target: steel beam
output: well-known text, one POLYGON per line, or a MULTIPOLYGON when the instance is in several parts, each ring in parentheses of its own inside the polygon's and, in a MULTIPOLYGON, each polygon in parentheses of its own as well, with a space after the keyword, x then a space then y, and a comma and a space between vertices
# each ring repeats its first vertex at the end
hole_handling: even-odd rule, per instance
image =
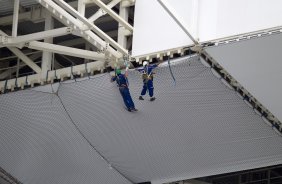
MULTIPOLYGON (((79 21, 81 20, 76 19, 71 15, 55 3, 53 1, 47 0, 37 0, 37 1, 55 16, 58 20, 64 24, 69 26, 73 26, 73 28, 78 34, 78 35, 82 37, 87 41, 99 49, 103 50, 104 49, 108 51, 113 56, 117 58, 121 58, 123 54, 110 47, 107 46, 109 45, 98 36, 91 31, 89 29, 88 31, 82 30, 82 26, 83 22, 79 21)), ((72 8, 72 10, 76 12, 80 17, 82 17, 79 13, 72 8)), ((127 50, 124 49, 120 47, 123 51, 127 53, 127 50)), ((85 17, 84 18, 87 20, 85 17)))
MULTIPOLYGON (((36 72, 39 73, 41 73, 41 68, 37 65, 28 57, 21 51, 19 49, 12 47, 6 47, 11 51, 17 56, 31 68, 36 72)), ((2 35, 7 36, 7 34, 0 30, 0 35, 2 35)))
POLYGON ((103 61, 105 60, 105 54, 81 49, 74 48, 63 46, 47 43, 35 41, 34 41, 27 43, 27 47, 32 49, 46 51, 55 53, 60 54, 72 56, 82 58, 94 60, 98 60, 103 61))
MULTIPOLYGON (((89 43, 84 40, 86 39, 80 38, 74 38, 76 39, 67 40, 62 42, 56 43, 59 45, 68 46, 72 46, 84 44, 89 43)), ((107 34, 113 38, 118 36, 118 31, 115 30, 113 31, 106 32, 107 34)), ((94 46, 92 43, 91 46, 94 46)), ((1 62, 1 58, 0 60, 1 62)))
POLYGON ((13 47, 9 47, 7 48, 17 56, 31 68, 37 73, 41 73, 41 68, 37 65, 28 57, 24 54, 18 49, 13 47))
MULTIPOLYGON (((89 18, 87 19, 91 22, 93 22, 102 16, 107 14, 101 7, 98 11, 89 18)), ((122 0, 114 0, 109 3, 107 5, 108 8, 112 8, 120 2, 122 0)))
POLYGON ((134 6, 136 1, 137 0, 123 0, 121 4, 122 7, 127 7, 134 6))
POLYGON ((112 17, 127 29, 132 32, 133 32, 133 27, 126 21, 122 18, 106 5, 100 0, 91 0, 93 1, 101 8, 105 11, 112 17))
MULTIPOLYGON (((105 40, 116 49, 124 54, 128 54, 128 51, 122 47, 115 41, 100 29, 95 25, 89 21, 85 17, 80 15, 80 13, 79 13, 64 1, 62 0, 55 0, 55 2, 56 2, 66 10, 71 13, 71 14, 77 18, 90 29, 92 30, 98 35, 105 40)), ((51 0, 45 0, 45 2, 50 3, 52 3, 51 0)))
POLYGON ((14 0, 14 6, 13 19, 12 34, 13 37, 16 37, 17 36, 18 24, 19 7, 19 0, 14 0))
MULTIPOLYGON (((12 74, 17 71, 17 67, 16 66, 14 67, 8 67, 10 68, 6 70, 2 72, 1 72, 0 76, 0 80, 2 80, 9 76, 11 74, 12 74)), ((35 53, 29 57, 31 60, 35 60, 39 58, 40 56, 41 58, 41 53, 40 51, 36 51, 36 53, 35 53)), ((25 62, 20 62, 19 64, 19 68, 18 68, 19 70, 25 66, 27 65, 23 63, 25 62)))
MULTIPOLYGON (((2 44, 5 46, 17 46, 19 45, 18 44, 27 42, 31 41, 40 40, 48 38, 56 37, 65 35, 70 34, 74 31, 73 30, 71 27, 64 27, 62 28, 61 28, 45 31, 29 34, 28 35, 18 36, 14 38, 8 38, 8 41, 5 43, 2 44)), ((22 45, 23 46, 19 46, 20 47, 24 46, 22 45)))
MULTIPOLYGON (((121 24, 119 24, 118 31, 118 43, 121 45, 125 48, 127 48, 127 38, 125 34, 125 30, 126 30, 124 26, 121 24)), ((120 9, 119 13, 120 17, 121 17, 125 20, 128 21, 128 8, 126 7, 122 7, 121 3, 120 5, 120 9)))
MULTIPOLYGON (((45 84, 43 83, 47 82, 53 82, 55 78, 56 79, 62 79, 63 81, 64 77, 69 77, 73 74, 81 75, 90 73, 93 74, 95 70, 96 71, 100 71, 104 70, 104 62, 100 61, 94 61, 96 62, 87 63, 87 65, 85 64, 73 66, 72 68, 70 67, 59 69, 55 71, 50 71, 48 72, 48 76, 45 77, 47 78, 41 78, 40 74, 29 75, 28 77, 21 77, 17 79, 17 86, 22 88, 23 90, 25 85, 29 85, 33 87, 35 83, 45 84)), ((16 82, 16 79, 11 79, 9 80, 0 82, 0 91, 4 93, 5 89, 14 90, 16 82)))
MULTIPOLYGON (((51 70, 52 54, 52 53, 47 51, 43 51, 42 56, 42 60, 41 65, 42 71, 41 76, 44 77, 46 76, 48 71, 51 70)), ((48 12, 45 19, 45 31, 46 31, 50 30, 54 28, 54 23, 53 19, 51 15, 52 14, 48 12)), ((53 37, 48 37, 50 38, 45 38, 44 41, 46 43, 53 43, 53 37)))
MULTIPOLYGON (((27 21, 32 20, 30 21, 39 22, 43 22, 44 20, 45 13, 45 9, 32 7, 30 11, 19 13, 18 21, 20 22, 27 21), (42 14, 42 18, 41 16, 42 14)), ((12 24, 13 20, 13 15, 10 15, 6 16, 0 17, 0 25, 3 26, 12 24)), ((73 2, 69 2, 69 5, 73 7, 73 8, 77 8, 78 6, 78 5, 77 1, 71 1, 73 2)), ((86 7, 92 7, 97 5, 91 1, 92 2, 91 4, 87 4, 86 7)), ((108 18, 106 18, 102 20, 99 19, 99 22, 108 21, 109 21, 108 18)))
POLYGON ((85 6, 86 8, 84 1, 85 0, 78 0, 78 6, 77 11, 83 16, 85 16, 85 6))

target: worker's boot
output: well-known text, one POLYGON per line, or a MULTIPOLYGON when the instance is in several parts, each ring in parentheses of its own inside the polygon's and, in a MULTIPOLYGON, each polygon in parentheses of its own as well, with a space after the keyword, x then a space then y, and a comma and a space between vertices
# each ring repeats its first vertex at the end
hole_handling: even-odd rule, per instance
POLYGON ((156 98, 155 97, 151 97, 150 100, 150 101, 154 101, 156 98))
POLYGON ((138 111, 135 107, 130 110, 132 111, 138 111))
POLYGON ((143 100, 145 99, 141 96, 139 96, 139 100, 143 100))

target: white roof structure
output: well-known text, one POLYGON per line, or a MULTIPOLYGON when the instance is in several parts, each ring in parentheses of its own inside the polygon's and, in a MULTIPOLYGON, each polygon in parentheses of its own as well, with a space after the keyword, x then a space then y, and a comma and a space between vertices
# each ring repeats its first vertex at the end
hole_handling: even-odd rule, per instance
POLYGON ((282 164, 282 136, 281 88, 279 84, 282 78, 281 74, 280 53, 282 34, 282 2, 278 0, 169 0, 20 0, 10 1, 2 0, 0 6, 0 180, 10 183, 26 183, 30 184, 45 183, 92 183, 125 184, 149 182, 153 184, 160 184, 282 164), (129 73, 129 88, 138 112, 129 112, 125 110, 122 98, 115 83, 110 83, 111 74, 104 71, 129 64, 131 68, 138 66, 144 60, 163 62, 155 71, 154 82, 156 100, 152 102, 146 98, 143 102, 138 100, 143 83, 139 72, 132 68, 129 73))

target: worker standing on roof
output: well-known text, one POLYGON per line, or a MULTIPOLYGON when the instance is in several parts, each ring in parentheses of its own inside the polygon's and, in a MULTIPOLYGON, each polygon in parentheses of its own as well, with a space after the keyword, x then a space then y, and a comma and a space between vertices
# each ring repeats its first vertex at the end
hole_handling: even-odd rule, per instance
POLYGON ((128 86, 129 85, 127 77, 128 75, 128 67, 126 67, 126 69, 125 74, 122 74, 120 69, 116 69, 115 72, 115 77, 114 75, 111 79, 111 83, 112 82, 116 81, 119 88, 119 90, 123 98, 123 99, 128 111, 130 111, 128 112, 137 111, 137 109, 136 109, 133 101, 130 94, 128 86))
POLYGON ((148 90, 150 98, 150 101, 154 101, 156 98, 154 96, 153 76, 155 73, 152 71, 158 66, 157 64, 149 65, 149 63, 148 61, 144 61, 143 63, 143 67, 137 70, 142 73, 143 84, 143 88, 141 92, 141 95, 139 96, 139 100, 144 100, 143 96, 146 94, 147 90, 148 90))

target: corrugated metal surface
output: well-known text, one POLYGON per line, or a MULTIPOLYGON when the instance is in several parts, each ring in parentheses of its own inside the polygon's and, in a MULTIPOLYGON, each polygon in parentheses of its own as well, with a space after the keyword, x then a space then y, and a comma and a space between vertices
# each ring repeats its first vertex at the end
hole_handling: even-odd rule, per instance
MULTIPOLYGON (((4 15, 11 14, 13 11, 14 1, 12 0, 0 0, 0 15, 4 15)), ((27 7, 31 6, 35 4, 39 4, 35 1, 37 0, 20 0, 20 5, 23 7, 27 7)))
POLYGON ((236 95, 235 91, 230 89, 214 76, 209 68, 204 66, 196 59, 189 61, 182 59, 183 63, 170 66, 176 80, 176 85, 174 85, 168 67, 160 67, 156 69, 156 75, 154 79, 156 101, 150 103, 148 95, 144 101, 137 100, 143 85, 140 73, 133 71, 129 73, 129 87, 136 106, 139 111, 135 113, 130 113, 123 109, 123 102, 116 85, 109 82, 110 78, 108 74, 96 79, 61 85, 58 93, 75 122, 83 133, 109 161, 115 163, 115 167, 136 183, 140 182, 151 181, 155 183, 165 183, 180 180, 261 167, 282 163, 282 139, 274 132, 270 126, 266 125, 260 117, 236 95))
POLYGON ((41 92, 34 92, 26 90, 18 93, 14 93, 0 96, 0 143, 1 147, 0 152, 0 166, 6 171, 23 183, 28 184, 88 184, 92 183, 99 184, 132 184, 130 182, 109 166, 107 162, 90 146, 72 124, 59 99, 50 94, 45 94, 41 92), (26 108, 21 108, 24 103, 26 108))
POLYGON ((150 181, 156 184, 223 173, 274 165, 282 163, 282 139, 248 106, 237 95, 235 91, 228 88, 216 77, 212 73, 209 67, 205 67, 195 58, 189 59, 181 58, 175 65, 173 60, 171 68, 176 80, 176 85, 174 85, 169 68, 165 66, 156 68, 156 75, 154 80, 156 101, 150 102, 147 95, 144 101, 137 100, 143 85, 140 73, 136 71, 130 71, 129 80, 131 94, 139 111, 132 113, 126 111, 119 91, 114 83, 110 83, 110 75, 106 73, 92 77, 61 83, 58 89, 58 95, 48 94, 47 87, 51 91, 51 86, 16 92, 0 96, 0 166, 24 183, 34 184, 41 183, 82 183, 130 184, 125 178, 129 178, 134 183, 150 181))

